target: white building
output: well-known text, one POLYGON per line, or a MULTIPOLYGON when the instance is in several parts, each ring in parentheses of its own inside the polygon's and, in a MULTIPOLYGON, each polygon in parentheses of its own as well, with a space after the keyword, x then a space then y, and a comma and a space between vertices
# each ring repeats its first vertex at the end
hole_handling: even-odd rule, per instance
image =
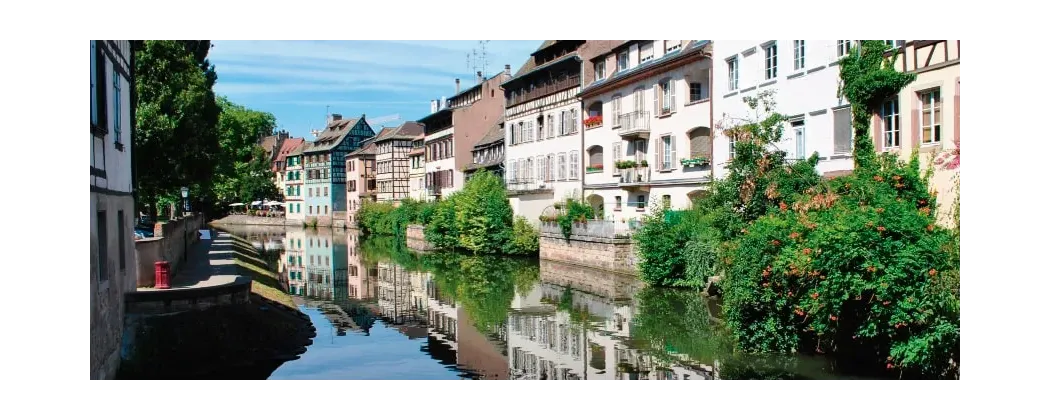
MULTIPOLYGON (((838 63, 858 41, 852 40, 770 40, 766 41, 715 41, 714 46, 714 101, 716 124, 721 121, 724 127, 730 127, 754 115, 742 99, 766 90, 773 90, 776 103, 775 111, 787 116, 783 140, 774 147, 786 151, 789 159, 809 158, 815 151, 820 157, 818 171, 825 175, 832 175, 853 171, 851 108, 846 100, 838 95, 839 79, 838 63)), ((725 175, 725 162, 732 157, 731 141, 716 129, 714 145, 715 177, 725 175)))
POLYGON ((593 68, 582 65, 592 57, 603 54, 623 41, 570 41, 545 41, 511 79, 502 84, 507 105, 504 116, 506 133, 505 176, 511 205, 515 214, 538 224, 540 215, 549 210, 556 201, 563 201, 567 198, 582 198, 583 186, 581 151, 583 147, 582 124, 583 111, 578 96, 582 87, 594 78, 593 68))
POLYGON ((710 41, 682 40, 639 40, 627 42, 587 63, 595 69, 595 81, 586 86, 580 94, 586 114, 584 121, 584 188, 587 202, 591 204, 599 217, 625 222, 651 213, 653 202, 679 209, 689 207, 692 199, 710 183, 712 148, 710 133, 712 125, 710 41))
POLYGON ((90 114, 91 119, 90 198, 90 378, 95 379, 114 379, 119 365, 124 313, 124 293, 136 289, 137 266, 134 248, 135 205, 133 197, 133 179, 131 153, 134 114, 131 98, 134 62, 131 40, 92 40, 90 60, 90 114))

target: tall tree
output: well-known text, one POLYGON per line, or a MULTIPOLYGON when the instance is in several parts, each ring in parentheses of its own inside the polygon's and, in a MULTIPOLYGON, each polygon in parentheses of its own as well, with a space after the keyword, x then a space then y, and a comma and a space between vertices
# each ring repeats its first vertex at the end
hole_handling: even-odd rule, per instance
POLYGON ((215 158, 219 149, 216 129, 218 124, 219 110, 213 90, 217 77, 206 57, 211 45, 209 41, 163 41, 136 41, 136 86, 137 104, 135 148, 136 181, 141 203, 149 204, 151 214, 156 215, 155 204, 158 198, 176 196, 180 187, 187 186, 197 195, 197 201, 207 198, 199 196, 210 192, 215 158))
POLYGON ((214 196, 220 203, 278 197, 279 193, 273 183, 273 174, 265 151, 259 145, 259 139, 264 135, 270 134, 276 125, 276 118, 270 113, 253 110, 231 102, 226 97, 219 97, 217 102, 220 108, 218 135, 220 152, 215 164, 214 196))

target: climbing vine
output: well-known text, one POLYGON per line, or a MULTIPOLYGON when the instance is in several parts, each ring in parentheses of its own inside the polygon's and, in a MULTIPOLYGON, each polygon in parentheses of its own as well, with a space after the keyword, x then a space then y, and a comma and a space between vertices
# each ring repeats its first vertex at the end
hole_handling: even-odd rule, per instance
POLYGON ((872 116, 884 101, 895 95, 917 77, 913 74, 899 72, 895 69, 896 53, 887 58, 884 54, 891 48, 885 41, 869 40, 863 41, 840 62, 840 96, 844 96, 851 104, 853 126, 855 135, 854 146, 854 156, 858 169, 871 169, 875 164, 875 156, 874 147, 870 132, 872 116))

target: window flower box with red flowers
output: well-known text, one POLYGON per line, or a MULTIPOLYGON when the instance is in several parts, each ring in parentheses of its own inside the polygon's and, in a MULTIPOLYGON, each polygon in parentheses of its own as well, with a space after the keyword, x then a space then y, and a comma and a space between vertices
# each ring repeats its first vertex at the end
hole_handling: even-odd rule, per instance
POLYGON ((587 129, 598 127, 602 125, 603 120, 601 115, 596 115, 598 116, 594 116, 584 119, 583 123, 587 129))
POLYGON ((590 166, 589 165, 586 169, 587 174, 588 173, 592 173, 601 172, 603 171, 603 164, 595 164, 590 166))

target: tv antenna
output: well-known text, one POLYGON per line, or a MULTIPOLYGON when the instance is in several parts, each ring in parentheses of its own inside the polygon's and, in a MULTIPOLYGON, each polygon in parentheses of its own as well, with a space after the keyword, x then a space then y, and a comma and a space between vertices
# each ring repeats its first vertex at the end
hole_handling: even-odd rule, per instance
POLYGON ((478 41, 478 47, 472 49, 471 53, 467 53, 467 64, 471 72, 472 78, 480 70, 483 75, 487 74, 488 59, 486 46, 489 41, 487 39, 482 41, 478 41))

